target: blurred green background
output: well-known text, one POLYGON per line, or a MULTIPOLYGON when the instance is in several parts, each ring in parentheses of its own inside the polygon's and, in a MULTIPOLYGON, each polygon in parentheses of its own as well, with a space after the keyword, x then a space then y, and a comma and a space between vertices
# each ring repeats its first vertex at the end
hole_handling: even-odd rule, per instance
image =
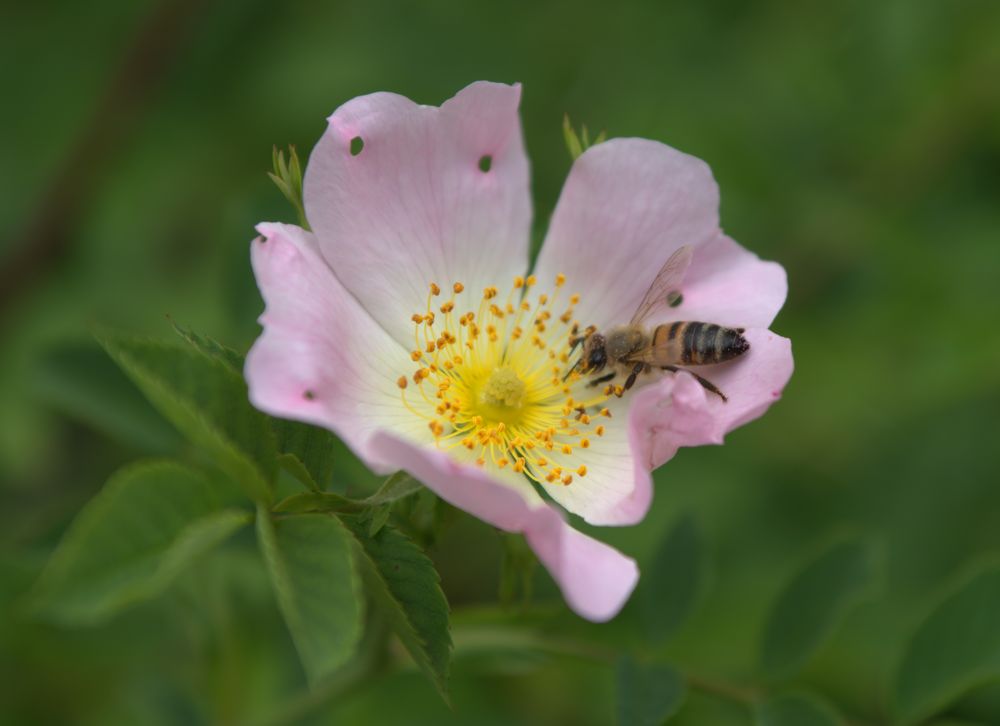
MULTIPOLYGON (((17 606, 74 515, 118 466, 140 457, 183 451, 177 437, 89 338, 95 323, 172 338, 168 317, 244 351, 254 339, 261 305, 248 264, 248 246, 257 220, 295 218, 267 177, 272 143, 310 149, 335 106, 359 94, 386 89, 435 105, 476 79, 523 82, 522 116, 531 164, 539 240, 570 164, 560 132, 563 113, 609 135, 655 138, 708 161, 721 185, 723 226, 737 241, 788 269, 790 296, 773 329, 792 339, 797 369, 782 399, 764 418, 732 434, 725 446, 685 450, 659 472, 652 514, 638 527, 597 533, 650 567, 656 545, 684 514, 700 527, 705 571, 693 614, 652 654, 691 676, 690 694, 673 724, 752 724, 742 689, 803 688, 822 694, 855 724, 892 724, 890 692, 906 640, 936 603, 968 570, 1000 553, 1000 303, 1000 4, 989 0, 547 3, 363 2, 6 2, 0 13, 3 163, 0 167, 0 677, 0 723, 320 723, 605 724, 614 719, 614 658, 641 642, 639 594, 613 624, 590 626, 564 610, 541 575, 533 612, 507 616, 495 607, 501 544, 489 527, 457 516, 432 548, 454 613, 453 710, 413 669, 402 666, 347 694, 310 696, 251 540, 238 538, 178 581, 164 597, 90 630, 65 628, 33 620, 17 606), (794 573, 828 543, 845 537, 871 544, 875 574, 802 667, 789 677, 767 677, 758 665, 762 630, 773 602, 794 573), (535 642, 541 631, 560 634, 555 643, 535 642)), ((949 723, 1000 724, 1000 695, 985 686, 950 708, 949 723)), ((373 481, 345 452, 340 479, 355 490, 373 481)), ((1000 610, 984 620, 1000 632, 1000 610)))

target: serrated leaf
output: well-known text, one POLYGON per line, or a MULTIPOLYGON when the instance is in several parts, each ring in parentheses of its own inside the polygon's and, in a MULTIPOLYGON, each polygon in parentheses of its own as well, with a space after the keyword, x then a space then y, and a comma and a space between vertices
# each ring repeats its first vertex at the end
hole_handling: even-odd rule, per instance
POLYGON ((696 520, 689 513, 681 516, 659 544, 650 567, 644 573, 640 583, 639 600, 645 636, 653 643, 661 644, 679 627, 692 609, 700 592, 704 578, 702 536, 696 520))
POLYGON ((336 440, 330 432, 318 427, 299 422, 271 418, 272 429, 275 435, 277 449, 286 459, 285 468, 304 484, 315 491, 323 491, 332 484, 336 463, 335 456, 336 440), (294 459, 295 463, 287 462, 288 458, 294 459))
POLYGON ((98 345, 93 340, 62 344, 48 349, 39 357, 34 368, 33 386, 43 400, 74 417, 91 425, 119 441, 136 447, 150 453, 163 454, 173 451, 181 440, 177 432, 152 406, 136 387, 98 345))
MULTIPOLYGON (((277 449, 283 456, 279 463, 301 482, 313 490, 321 491, 327 488, 332 480, 335 467, 334 451, 336 446, 336 440, 332 433, 319 427, 300 422, 273 418, 269 418, 277 449)), ((207 336, 201 335, 173 321, 174 330, 185 340, 200 352, 225 364, 242 377, 245 359, 243 355, 207 336)))
POLYGON ((206 355, 217 359, 227 364, 234 372, 241 374, 244 363, 244 357, 234 350, 207 336, 201 335, 183 326, 171 319, 171 323, 177 333, 191 345, 206 355))
POLYGON ((343 516, 343 520, 360 546, 367 567, 363 568, 365 579, 392 628, 417 664, 447 701, 447 680, 452 645, 449 628, 449 606, 440 585, 440 580, 432 562, 416 544, 391 525, 385 525, 373 536, 369 536, 367 525, 356 516, 343 516))
POLYGON ((65 623, 91 623, 103 620, 125 606, 160 593, 184 567, 253 518, 248 511, 222 507, 218 487, 199 472, 175 461, 137 463, 116 473, 79 514, 56 549, 31 598, 32 605, 45 615, 65 623))
POLYGON ((617 690, 616 705, 617 723, 621 726, 659 726, 678 711, 683 702, 686 692, 683 678, 677 670, 666 664, 639 664, 629 656, 624 656, 618 662, 616 669, 616 682, 617 690))
POLYGON ((289 513, 318 512, 331 512, 344 513, 361 512, 367 509, 377 510, 390 506, 398 501, 422 490, 424 486, 409 476, 401 472, 389 477, 375 493, 364 499, 356 500, 331 492, 305 492, 287 497, 273 507, 273 511, 289 513))
POLYGON ((275 442, 266 417, 249 405, 245 381, 224 362, 195 350, 170 344, 106 334, 99 340, 108 352, 163 415, 175 425, 190 441, 210 455, 214 463, 238 484, 256 501, 270 501, 272 484, 277 468, 275 442))
POLYGON ((306 513, 325 513, 330 512, 345 513, 360 512, 364 507, 363 503, 331 492, 304 492, 287 497, 276 504, 272 510, 277 513, 297 514, 306 513))
POLYGON ((977 572, 954 588, 917 629, 906 645, 895 679, 894 697, 896 711, 902 721, 908 723, 918 721, 944 709, 952 702, 977 686, 1000 678, 1000 628, 997 623, 1000 612, 1000 565, 991 565, 977 572))
POLYGON ((844 721, 826 702, 811 694, 801 693, 791 693, 770 698, 757 706, 754 714, 756 726, 843 726, 844 721))
POLYGON ((852 539, 835 543, 807 562, 798 570, 782 591, 769 612, 764 629, 761 648, 761 662, 764 669, 772 674, 787 673, 799 668, 825 640, 843 616, 861 600, 874 582, 875 566, 872 548, 867 542, 852 539))
POLYGON ((315 683, 347 662, 353 654, 362 632, 362 594, 354 563, 350 536, 338 519, 327 514, 302 514, 273 521, 263 508, 259 508, 257 520, 258 537, 280 608, 311 683, 315 683))
POLYGON ((376 506, 393 503, 420 491, 424 487, 421 483, 405 472, 397 472, 387 478, 380 488, 373 494, 363 501, 370 506, 376 506))

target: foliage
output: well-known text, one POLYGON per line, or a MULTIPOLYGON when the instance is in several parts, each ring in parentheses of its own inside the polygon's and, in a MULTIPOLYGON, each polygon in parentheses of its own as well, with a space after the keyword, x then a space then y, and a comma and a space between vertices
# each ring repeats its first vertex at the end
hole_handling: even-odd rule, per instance
MULTIPOLYGON (((480 4, 320 5, 109 2, 18 6, 0 24, 0 73, 17 112, 3 115, 6 160, 0 176, 0 427, 0 723, 548 723, 605 724, 618 718, 693 726, 804 723, 979 725, 999 723, 995 556, 1000 546, 996 413, 1000 408, 995 294, 1000 100, 995 91, 1000 7, 982 0, 953 3, 640 3, 596 6, 480 4), (269 419, 248 407, 240 370, 262 306, 246 259, 256 221, 298 217, 265 176, 275 142, 310 149, 334 107, 357 94, 385 88, 436 104, 476 78, 521 81, 539 242, 567 171, 566 144, 575 156, 592 139, 559 134, 564 115, 615 135, 657 138, 708 161, 722 188, 725 232, 788 269, 791 296, 774 328, 794 342, 797 370, 780 404, 719 447, 683 451, 659 473, 652 512, 639 527, 596 532, 638 560, 644 576, 632 602, 614 622, 597 626, 574 619, 541 569, 521 560, 505 574, 532 598, 507 611, 497 605, 500 562, 516 543, 432 500, 408 477, 379 482, 333 436, 315 427, 269 419), (192 327, 171 343, 164 313, 192 327), (420 579, 399 582, 392 565, 405 560, 420 579)), ((276 168, 295 205, 302 164, 281 153, 276 168)))

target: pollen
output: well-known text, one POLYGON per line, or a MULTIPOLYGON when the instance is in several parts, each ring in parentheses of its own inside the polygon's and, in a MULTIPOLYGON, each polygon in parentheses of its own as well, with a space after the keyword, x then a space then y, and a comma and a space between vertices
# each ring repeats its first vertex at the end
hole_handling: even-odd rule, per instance
POLYGON ((396 382, 405 407, 424 421, 437 447, 477 466, 521 474, 542 486, 566 486, 587 474, 587 466, 579 460, 595 436, 603 436, 605 426, 592 426, 591 421, 600 415, 611 417, 605 404, 615 392, 593 389, 573 367, 574 353, 571 343, 581 329, 573 319, 573 307, 579 303, 579 294, 566 295, 567 276, 561 274, 541 283, 535 275, 514 278, 506 288, 486 286, 480 294, 467 292, 465 284, 457 281, 443 287, 429 282, 426 309, 411 316, 414 333, 413 347, 401 364, 401 376, 396 382))

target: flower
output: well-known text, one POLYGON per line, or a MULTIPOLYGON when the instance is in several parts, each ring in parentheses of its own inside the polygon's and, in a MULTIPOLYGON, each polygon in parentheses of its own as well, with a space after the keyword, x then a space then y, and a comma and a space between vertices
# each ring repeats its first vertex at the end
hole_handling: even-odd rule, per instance
POLYGON ((517 112, 521 87, 479 81, 438 107, 422 106, 396 94, 377 93, 353 99, 336 110, 309 160, 303 189, 310 232, 290 224, 262 223, 251 247, 253 269, 267 307, 259 320, 264 330, 247 357, 246 372, 252 404, 269 414, 315 423, 334 431, 378 474, 406 470, 446 500, 504 531, 522 532, 577 614, 599 622, 617 614, 638 581, 635 560, 571 527, 553 502, 594 525, 627 525, 643 519, 652 498, 651 472, 682 447, 721 442, 726 432, 760 415, 778 398, 793 369, 789 341, 766 330, 787 296, 784 269, 749 253, 719 230, 717 187, 706 164, 656 141, 617 138, 587 149, 572 167, 532 274, 527 271, 531 214, 528 165, 517 112), (684 302, 677 308, 665 307, 652 322, 700 320, 743 329, 751 350, 736 361, 698 369, 727 395, 728 402, 707 391, 689 373, 650 375, 620 398, 611 390, 587 386, 588 379, 570 370, 572 325, 606 327, 628 321, 661 265, 683 244, 693 247, 693 259, 680 287, 684 302))

